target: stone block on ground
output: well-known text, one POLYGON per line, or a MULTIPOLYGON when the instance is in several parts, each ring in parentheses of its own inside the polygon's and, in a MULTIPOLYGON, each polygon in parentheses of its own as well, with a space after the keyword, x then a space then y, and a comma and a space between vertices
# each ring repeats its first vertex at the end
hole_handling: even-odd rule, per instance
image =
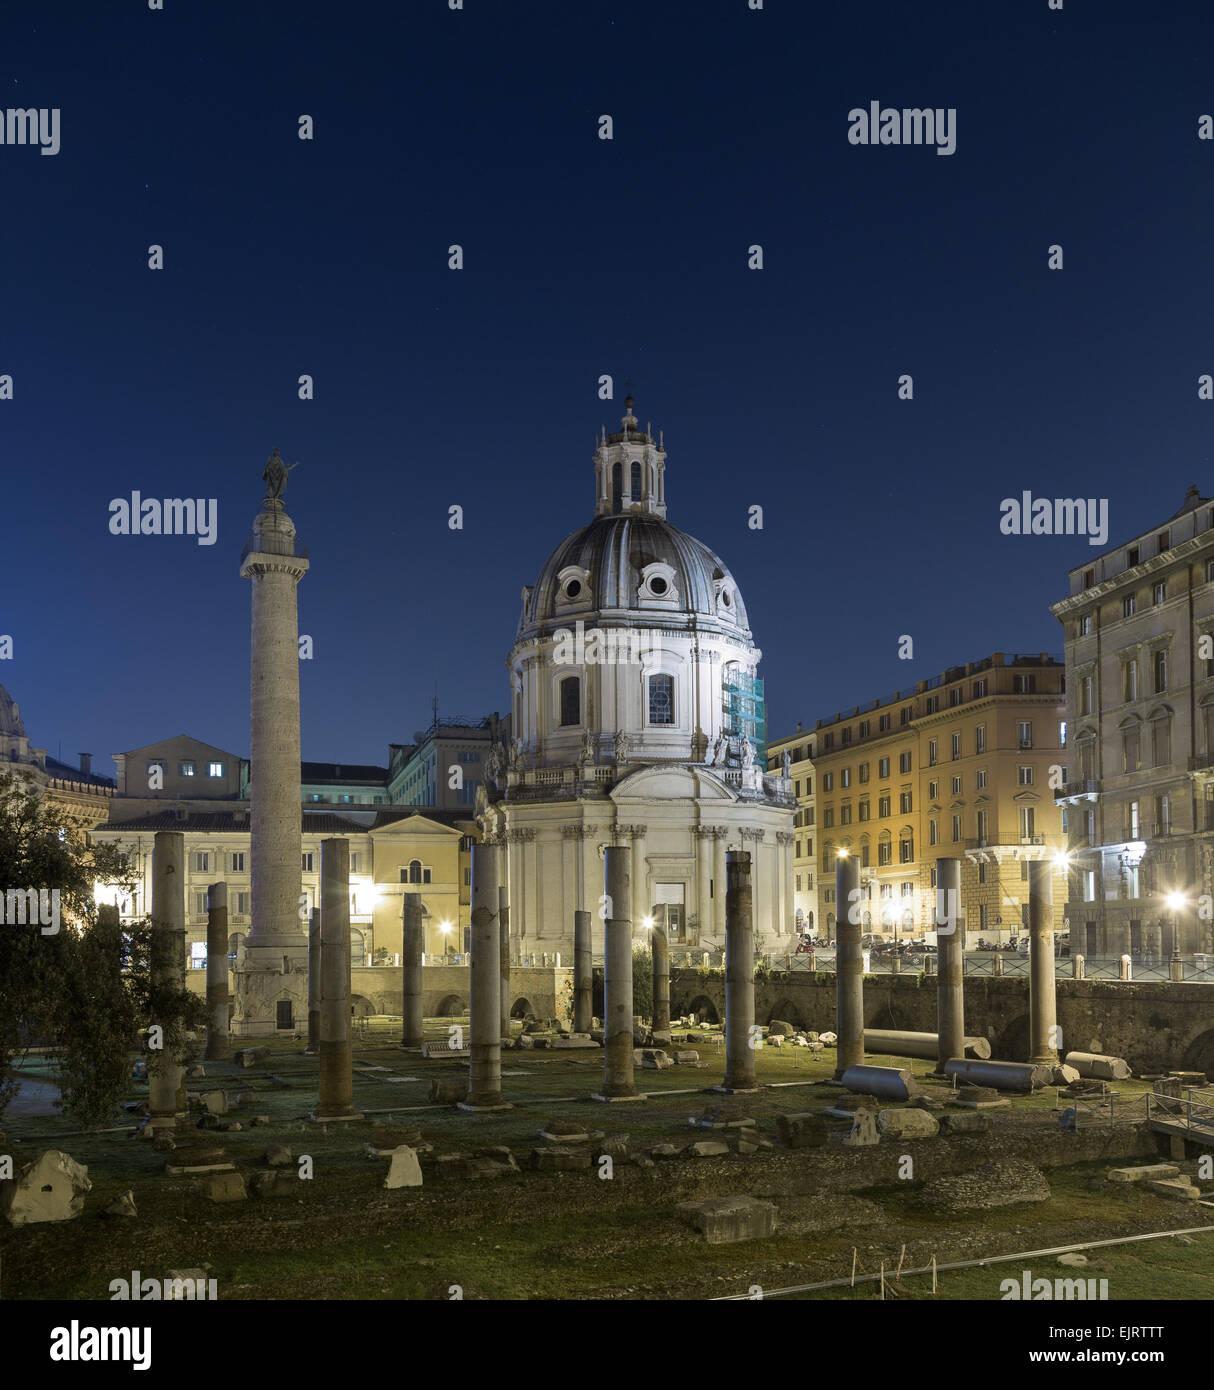
POLYGON ((203 1179, 201 1185, 201 1194, 205 1199, 218 1203, 242 1201, 248 1199, 243 1176, 238 1172, 211 1174, 203 1179))
POLYGON ((275 1145, 267 1148, 263 1154, 263 1160, 268 1167, 281 1167, 289 1165, 293 1162, 293 1156, 290 1149, 281 1145, 275 1145))
POLYGON ((589 1168, 591 1161, 589 1150, 577 1150, 560 1146, 551 1148, 532 1150, 529 1159, 530 1166, 537 1171, 572 1171, 589 1168))
POLYGON ((0 1182, 0 1209, 13 1227, 73 1219, 83 1212, 85 1194, 93 1188, 86 1168, 61 1150, 47 1150, 23 1167, 15 1178, 0 1182))
POLYGON ((826 1031, 819 1034, 819 1041, 826 1047, 834 1047, 837 1042, 837 1035, 833 1032, 826 1031))
POLYGON ((1073 1067, 1063 1064, 1055 1067, 1053 1073, 1053 1084, 1057 1086, 1068 1086, 1080 1079, 1078 1071, 1073 1067))
POLYGON ((1175 1199, 1189 1201, 1197 1201, 1200 1196, 1200 1189, 1190 1183, 1186 1177, 1147 1180, 1146 1187, 1159 1195, 1175 1199))
POLYGON ((102 1214, 107 1217, 123 1217, 136 1218, 138 1214, 132 1190, 128 1191, 111 1200, 103 1209, 102 1214))
POLYGON ((626 1162, 631 1155, 630 1137, 626 1135, 618 1135, 602 1140, 591 1148, 592 1158, 595 1163, 603 1156, 609 1157, 616 1162, 626 1162))
POLYGON ((904 1109, 885 1109, 878 1112, 878 1127, 881 1133, 895 1139, 910 1140, 936 1137, 939 1133, 939 1123, 933 1114, 916 1107, 911 1107, 904 1109))
POLYGON ((939 1119, 941 1133, 948 1135, 973 1135, 987 1133, 990 1128, 990 1116, 975 1110, 958 1110, 945 1112, 939 1119))
POLYGON ((817 1148, 826 1145, 829 1131, 827 1123, 820 1115, 809 1113, 779 1114, 776 1121, 777 1130, 781 1143, 790 1148, 817 1148))
POLYGON ((240 1067, 249 1068, 265 1063, 272 1055, 272 1050, 264 1047, 256 1047, 238 1050, 234 1055, 233 1059, 240 1067))
POLYGON ((782 1020, 772 1019, 768 1026, 769 1030, 769 1036, 787 1037, 791 1038, 797 1031, 792 1024, 782 1020))
POLYGON ((659 1159, 668 1159, 676 1157, 679 1151, 676 1145, 669 1143, 661 1143, 651 1147, 648 1152, 652 1158, 659 1159))
POLYGON ((220 1090, 205 1092, 201 1097, 202 1103, 208 1113, 214 1115, 222 1115, 227 1113, 228 1105, 226 1092, 220 1090))
POLYGON ((1175 1164, 1157 1164, 1139 1165, 1116 1168, 1108 1171, 1106 1176, 1109 1181, 1127 1183, 1171 1179, 1178 1177, 1180 1170, 1175 1164))
POLYGON ((879 1144, 879 1137, 876 1120, 877 1111, 867 1108, 859 1108, 854 1111, 852 1130, 842 1139, 845 1147, 859 1147, 879 1144))
POLYGON ((696 1065, 699 1061, 699 1054, 697 1050, 684 1049, 675 1051, 674 1056, 674 1061, 676 1065, 696 1065))
POLYGON ((298 1196, 302 1189, 299 1179, 294 1172, 279 1169, 254 1172, 249 1178, 248 1185, 249 1192, 258 1197, 275 1197, 298 1196))
POLYGON ((408 1145, 401 1145, 392 1154, 388 1173, 383 1184, 386 1189, 393 1189, 403 1187, 417 1187, 422 1185, 422 1173, 416 1151, 408 1145))
POLYGON ((227 1162, 226 1150, 217 1145, 203 1144, 177 1146, 170 1163, 175 1167, 204 1167, 227 1162))
POLYGON ((679 1204, 676 1208, 677 1215, 695 1229, 703 1233, 709 1244, 728 1243, 763 1238, 773 1235, 776 1223, 776 1208, 773 1203, 759 1200, 749 1196, 713 1198, 679 1204))
POLYGON ((693 1142, 685 1147, 683 1153, 698 1157, 723 1155, 729 1153, 729 1145, 723 1142, 714 1140, 702 1140, 693 1142))
POLYGON ((457 1104, 466 1100, 468 1088, 468 1080, 460 1080, 444 1081, 436 1080, 431 1082, 429 1093, 429 1102, 436 1104, 457 1104))

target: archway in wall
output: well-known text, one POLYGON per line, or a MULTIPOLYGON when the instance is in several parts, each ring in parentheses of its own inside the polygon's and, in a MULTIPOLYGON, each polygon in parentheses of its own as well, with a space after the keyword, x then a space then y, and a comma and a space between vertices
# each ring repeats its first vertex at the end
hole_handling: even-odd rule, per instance
POLYGON ((365 1018, 373 1015, 377 1012, 371 1000, 362 995, 352 994, 350 998, 351 1010, 353 1018, 365 1018))
POLYGON ((535 1019, 535 1014, 531 1001, 521 997, 515 1000, 510 1009, 510 1017, 525 1020, 535 1019))
POLYGON ((1000 1032, 992 1045, 992 1060, 1023 1062, 1028 1061, 1030 1036, 1030 1022, 1028 1014, 1022 1014, 1009 1022, 1000 1032))
POLYGON ((468 1003, 459 994, 448 994, 439 1003, 434 1016, 439 1017, 450 1017, 462 1015, 468 1013, 468 1003))
POLYGON ((906 1010, 896 1005, 882 1004, 879 1008, 875 1009, 865 1024, 865 1028, 900 1031, 931 1031, 916 1029, 912 1020, 906 1010))
POLYGON ((799 1007, 790 1000, 784 998, 769 1012, 768 1021, 769 1025, 774 1019, 790 1023, 799 1028, 804 1026, 799 1007))
POLYGON ((688 1008, 687 1012, 701 1021, 716 1024, 720 1022, 717 1006, 712 999, 705 995, 699 995, 692 1000, 688 1008))
POLYGON ((1195 1039, 1185 1051, 1183 1069, 1204 1072, 1208 1079, 1214 1079, 1214 1030, 1208 1030, 1195 1039))

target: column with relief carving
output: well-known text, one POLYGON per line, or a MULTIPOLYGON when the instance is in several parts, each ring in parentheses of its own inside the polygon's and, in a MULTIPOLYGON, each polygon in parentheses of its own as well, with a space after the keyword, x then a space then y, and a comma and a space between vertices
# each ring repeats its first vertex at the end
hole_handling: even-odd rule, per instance
POLYGON ((793 845, 796 837, 792 831, 777 831, 777 840, 780 847, 779 862, 779 930, 783 936, 792 932, 795 919, 795 911, 793 893, 793 845))
POLYGON ((753 936, 757 950, 766 946, 770 947, 771 923, 771 911, 767 903, 768 894, 761 889, 763 878, 761 867, 763 860, 761 847, 767 832, 762 828, 744 827, 740 833, 744 850, 750 850, 751 878, 753 936))

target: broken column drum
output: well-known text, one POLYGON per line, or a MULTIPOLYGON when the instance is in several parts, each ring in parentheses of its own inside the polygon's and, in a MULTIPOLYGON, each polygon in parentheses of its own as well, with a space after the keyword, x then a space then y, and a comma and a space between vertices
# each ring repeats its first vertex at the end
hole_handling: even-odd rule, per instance
POLYGON ((423 1040, 423 932, 420 894, 406 891, 402 898, 402 1046, 420 1046, 423 1040))
POLYGON ((937 1000, 938 1031, 936 1052, 932 1054, 938 1062, 937 1071, 942 1070, 944 1063, 954 1057, 975 1056, 990 1057, 989 1043, 984 1051, 972 1052, 967 1048, 967 1041, 964 1030, 964 946, 960 902, 961 866, 959 857, 942 857, 937 860, 937 905, 936 914, 938 957, 937 1000))
POLYGON ((755 1088, 754 1005, 754 936, 752 912, 751 857, 749 852, 729 851, 726 855, 726 936, 725 958, 726 1068, 723 1086, 727 1090, 749 1090, 755 1088))
POLYGON ((334 837, 321 842, 321 990, 319 1026, 319 1087, 316 1120, 335 1120, 359 1118, 353 1104, 352 1045, 350 1011, 350 956, 349 839, 334 837))
POLYGON ((228 891, 226 882, 211 884, 208 891, 207 960, 206 974, 207 1000, 207 1037, 205 1055, 206 1060, 226 1060, 230 1055, 229 1020, 230 1003, 228 973, 228 891))
POLYGON ((836 859, 836 1021, 837 1043, 835 1078, 840 1078, 849 1067, 862 1065, 864 1057, 863 1032, 863 986, 862 915, 859 898, 859 861, 850 855, 836 859))
MULTIPOLYGON (((185 910, 184 835, 179 832, 157 832, 154 839, 151 962, 153 993, 163 996, 181 993, 185 984, 185 910)), ((163 1047, 149 1049, 149 1128, 154 1131, 175 1129, 187 1112, 184 1090, 184 1068, 180 1062, 179 1042, 173 1046, 172 1038, 180 1032, 181 1018, 174 1013, 171 1017, 153 1018, 148 1021, 164 1029, 163 1047)))
POLYGON ((605 921, 604 968, 604 1032, 605 1074, 602 1094, 608 1097, 635 1096, 634 1065, 631 892, 631 848, 607 846, 604 852, 604 875, 608 914, 605 921))
POLYGON ((492 843, 478 843, 472 847, 472 884, 470 946, 470 1051, 469 1086, 466 1104, 469 1108, 493 1107, 503 1104, 501 1085, 501 999, 498 846, 492 843))

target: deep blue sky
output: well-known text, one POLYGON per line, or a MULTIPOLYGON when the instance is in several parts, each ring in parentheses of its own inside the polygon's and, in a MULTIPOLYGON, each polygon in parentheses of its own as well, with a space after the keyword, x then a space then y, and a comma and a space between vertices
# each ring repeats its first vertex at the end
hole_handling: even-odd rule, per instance
POLYGON ((117 0, 8 4, 0 76, 6 105, 62 108, 62 152, 2 147, 0 371, 14 374, 15 400, 0 403, 5 515, 0 631, 14 636, 15 659, 0 666, 35 744, 104 756, 182 731, 247 755, 249 584, 237 572, 271 446, 300 461, 286 497, 314 567, 300 588, 301 630, 314 636, 316 660, 302 664, 304 757, 374 763, 428 722, 435 685, 446 714, 503 710, 520 593, 556 543, 591 517, 593 434, 616 425, 630 374, 640 419, 666 431, 669 518, 720 552, 739 580, 764 657, 772 736, 990 651, 1061 651, 1061 632, 1046 606, 1066 592, 1066 570, 1096 552, 1084 539, 1000 536, 999 500, 1014 494, 1109 497, 1112 544, 1175 511, 1190 481, 1213 493, 1209 443, 1214 404, 1197 401, 1197 374, 1214 370, 1214 143, 1197 140, 1198 115, 1214 111, 1214 8, 1207 3, 1023 0, 916 4, 722 0, 465 0, 350 5, 167 0, 163 14, 117 0), (870 103, 957 108, 957 153, 848 144, 847 111, 870 103), (217 497, 220 541, 110 536, 108 502, 131 494, 217 497), (601 372, 616 374, 617 401, 597 400, 601 372), (914 373, 916 400, 896 400, 900 372, 914 373), (900 633, 916 637, 915 662, 896 659, 900 633), (295 380, 313 373, 317 399, 300 403, 295 380), (145 268, 150 243, 165 246, 166 270, 145 268), (445 268, 450 243, 465 247, 466 270, 445 268), (746 269, 750 243, 764 245, 766 270, 746 269), (301 112, 315 117, 313 142, 295 137, 301 112), (1064 245, 1065 270, 1045 268, 1052 242, 1064 245), (614 116, 615 141, 597 139, 599 114, 614 116), (447 507, 465 507, 465 530, 448 530, 447 507), (747 529, 750 505, 766 507, 765 530, 747 529))

